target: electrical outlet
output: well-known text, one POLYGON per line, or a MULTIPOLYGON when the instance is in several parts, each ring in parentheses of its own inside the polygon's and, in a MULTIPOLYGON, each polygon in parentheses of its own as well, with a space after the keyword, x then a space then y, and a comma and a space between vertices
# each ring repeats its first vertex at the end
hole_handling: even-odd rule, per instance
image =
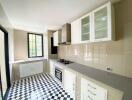
POLYGON ((112 68, 110 67, 105 68, 108 70, 106 71, 112 71, 112 68))

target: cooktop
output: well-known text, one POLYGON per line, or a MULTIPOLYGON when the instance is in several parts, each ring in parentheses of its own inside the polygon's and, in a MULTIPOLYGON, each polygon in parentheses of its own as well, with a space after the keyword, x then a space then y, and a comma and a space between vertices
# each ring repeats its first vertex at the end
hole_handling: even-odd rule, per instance
POLYGON ((58 62, 65 64, 69 64, 74 62, 64 59, 59 59, 58 62))

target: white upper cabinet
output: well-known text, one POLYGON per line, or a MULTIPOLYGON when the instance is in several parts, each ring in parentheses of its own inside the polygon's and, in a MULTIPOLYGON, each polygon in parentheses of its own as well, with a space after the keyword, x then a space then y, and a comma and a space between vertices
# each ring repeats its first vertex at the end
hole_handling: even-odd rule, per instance
POLYGON ((61 31, 59 31, 61 30, 57 31, 54 33, 53 34, 54 46, 59 46, 59 44, 61 41, 61 31))
POLYGON ((72 44, 76 44, 80 42, 81 27, 80 29, 81 24, 80 21, 81 23, 80 19, 78 19, 74 21, 71 23, 71 42, 72 44))
POLYGON ((112 6, 111 2, 108 2, 108 3, 98 8, 91 12, 76 20, 71 23, 71 30, 72 44, 83 43, 94 42, 105 41, 114 40, 114 23, 113 25, 114 20, 112 6))
POLYGON ((100 7, 92 12, 93 20, 93 27, 92 25, 93 29, 93 34, 94 32, 93 37, 93 38, 95 42, 98 41, 104 41, 113 40, 114 31, 112 29, 112 18, 113 20, 112 16, 112 12, 113 13, 111 4, 110 2, 100 7))
POLYGON ((92 28, 91 17, 91 13, 90 13, 86 15, 81 18, 81 32, 80 37, 81 37, 80 41, 81 43, 90 42, 91 38, 92 29, 90 28, 92 28))

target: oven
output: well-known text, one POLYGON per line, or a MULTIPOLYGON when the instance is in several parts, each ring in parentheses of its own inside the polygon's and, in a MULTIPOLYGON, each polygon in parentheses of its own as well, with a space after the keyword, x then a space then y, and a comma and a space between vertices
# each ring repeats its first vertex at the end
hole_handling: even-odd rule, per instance
POLYGON ((57 81, 58 79, 60 83, 61 82, 62 84, 63 72, 62 74, 62 69, 57 67, 55 67, 55 76, 57 79, 57 81))

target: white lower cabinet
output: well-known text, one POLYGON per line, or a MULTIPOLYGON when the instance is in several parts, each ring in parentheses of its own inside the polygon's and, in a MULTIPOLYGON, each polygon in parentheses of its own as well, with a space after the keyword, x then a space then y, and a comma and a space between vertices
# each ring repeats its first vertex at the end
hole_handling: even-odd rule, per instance
POLYGON ((107 100, 107 90, 99 86, 98 86, 92 82, 83 78, 81 78, 81 100, 107 100))
POLYGON ((50 70, 50 75, 54 77, 55 76, 55 72, 54 61, 50 60, 49 65, 49 69, 50 67, 49 72, 50 70))
POLYGON ((66 91, 67 92, 68 92, 71 97, 75 100, 75 96, 76 86, 76 74, 68 70, 65 70, 64 73, 64 87, 66 91))

